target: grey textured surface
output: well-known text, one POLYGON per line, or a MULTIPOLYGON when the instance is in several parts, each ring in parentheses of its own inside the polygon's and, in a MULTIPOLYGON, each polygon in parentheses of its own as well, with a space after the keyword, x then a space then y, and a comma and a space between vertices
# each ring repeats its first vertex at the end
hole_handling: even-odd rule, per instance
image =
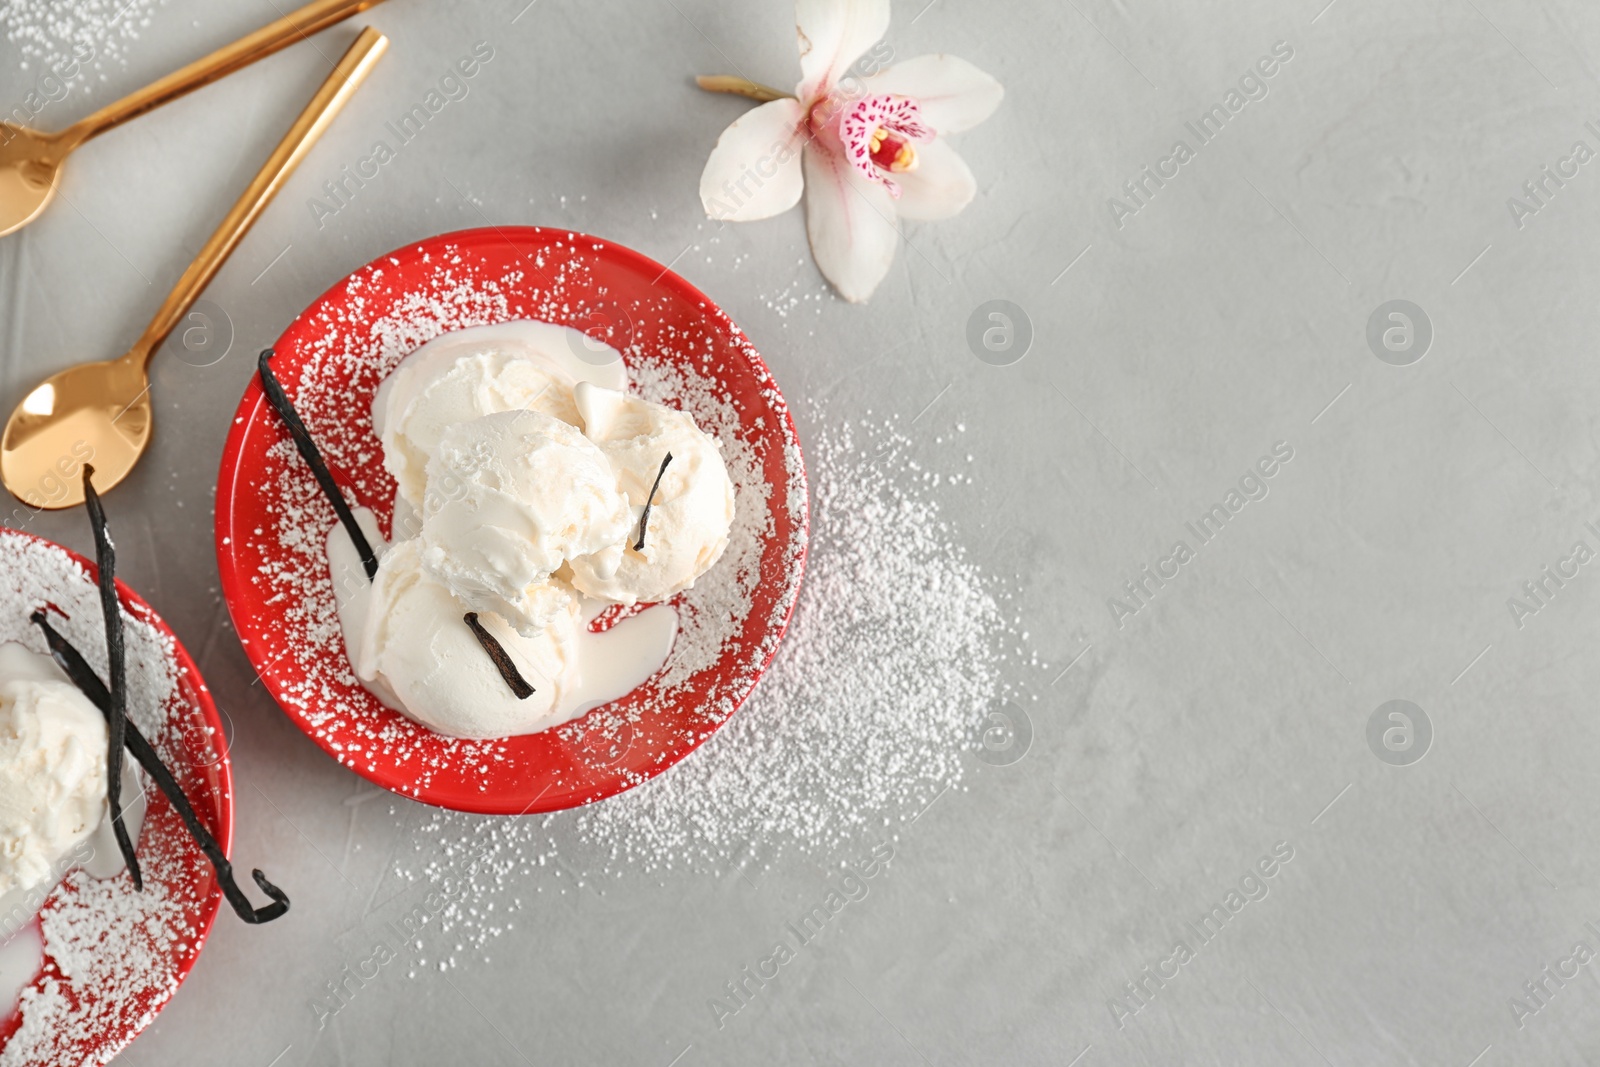
MULTIPOLYGON (((706 151, 743 104, 697 93, 690 76, 731 69, 785 86, 797 73, 789 6, 688 0, 389 2, 368 17, 394 40, 389 56, 209 290, 237 331, 232 353, 213 367, 158 360, 156 445, 134 477, 111 496, 125 575, 194 651, 234 728, 239 854, 294 893, 295 911, 278 926, 252 930, 223 914, 191 981, 120 1061, 131 1064, 624 1063, 1434 1064, 1589 1063, 1600 1059, 1600 964, 1561 964, 1578 941, 1600 950, 1596 860, 1600 590, 1587 566, 1519 626, 1506 602, 1581 541, 1600 549, 1595 334, 1600 162, 1586 164, 1518 227, 1506 199, 1596 133, 1600 12, 1578 0, 1316 1, 897 3, 890 39, 900 56, 948 49, 1000 77, 1008 96, 996 117, 958 140, 980 181, 979 199, 955 221, 917 226, 871 305, 852 308, 826 295, 805 250, 801 214, 719 229, 703 220, 695 192, 706 151), (903 833, 889 876, 722 1030, 706 1004, 818 896, 833 856, 790 857, 757 881, 678 875, 625 879, 601 895, 541 896, 479 961, 444 975, 386 973, 320 1034, 306 1001, 361 952, 348 933, 416 813, 355 800, 372 790, 302 738, 254 681, 219 600, 209 521, 220 446, 255 350, 347 271, 405 240, 482 223, 484 217, 598 233, 671 262, 751 334, 791 399, 825 396, 830 420, 898 412, 920 449, 940 463, 935 435, 962 421, 978 478, 943 505, 995 574, 1027 576, 1016 609, 1048 671, 1020 675, 1036 737, 1020 763, 984 766, 903 833), (319 229, 306 200, 481 39, 496 59, 368 189, 319 229), (1218 137, 1118 228, 1108 204, 1281 40, 1294 55, 1218 137), (1281 440, 1294 458, 1137 613, 1118 624, 1107 602, 1169 547, 1281 440), (1012 300, 1032 319, 1033 349, 1009 368, 980 363, 965 345, 968 315, 989 299, 1012 300), (1367 349, 1368 315, 1392 298, 1423 307, 1436 334, 1424 360, 1393 367, 1367 349), (1368 717, 1391 698, 1423 707, 1435 732, 1426 760, 1395 767, 1368 749, 1368 717), (1294 854, 1210 944, 1190 928, 1281 841, 1294 854), (1110 1007, 1182 938, 1195 953, 1135 1014, 1110 1007), (1579 970, 1520 1020, 1510 1001, 1547 966, 1579 970)), ((32 381, 68 362, 120 353, 354 31, 348 24, 103 138, 73 159, 61 201, 23 234, 0 240, 0 391, 7 408, 32 381)), ((172 0, 95 91, 50 104, 38 123, 50 128, 274 16, 272 3, 172 0)), ((39 516, 28 529, 84 550, 88 526, 77 513, 39 516)), ((0 99, 19 98, 35 76, 10 67, 0 99)))

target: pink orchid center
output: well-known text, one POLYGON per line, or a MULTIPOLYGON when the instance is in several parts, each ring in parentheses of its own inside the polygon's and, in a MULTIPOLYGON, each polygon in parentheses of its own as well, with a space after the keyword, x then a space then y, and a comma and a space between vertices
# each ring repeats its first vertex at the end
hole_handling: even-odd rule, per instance
POLYGON ((881 126, 872 136, 869 145, 869 155, 874 165, 889 172, 903 172, 911 170, 916 166, 918 157, 911 143, 897 133, 881 126))
MULTIPOLYGON (((839 118, 838 133, 847 159, 863 175, 883 185, 897 198, 900 194, 899 185, 888 175, 908 172, 915 169, 920 159, 914 143, 932 141, 934 131, 923 123, 917 101, 908 97, 877 93, 846 104, 839 118)), ((813 107, 812 118, 816 121, 817 109, 813 107)))

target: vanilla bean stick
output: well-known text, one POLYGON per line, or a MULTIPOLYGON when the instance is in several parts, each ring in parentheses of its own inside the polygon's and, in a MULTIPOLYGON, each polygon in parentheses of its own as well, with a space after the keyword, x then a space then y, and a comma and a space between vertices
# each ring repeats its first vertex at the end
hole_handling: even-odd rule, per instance
POLYGON ((524 700, 537 691, 522 675, 514 662, 499 641, 483 627, 476 612, 466 612, 464 621, 486 652, 517 699, 524 700))
POLYGON ((137 856, 125 823, 121 802, 122 771, 126 729, 126 672, 124 635, 120 602, 115 583, 115 550, 110 537, 106 517, 98 495, 92 484, 93 466, 86 463, 81 470, 86 506, 92 525, 96 551, 97 579, 105 628, 110 681, 106 715, 108 726, 107 769, 107 800, 115 838, 137 892, 142 890, 142 875, 137 856))
POLYGON ((668 451, 659 469, 640 517, 638 538, 633 547, 635 551, 643 552, 647 526, 655 496, 668 465, 673 458, 672 454, 668 451))
POLYGON ((300 454, 309 467, 359 554, 369 580, 375 579, 378 569, 377 557, 333 478, 319 449, 269 365, 274 353, 271 348, 261 351, 258 360, 259 376, 269 402, 288 428, 300 454))

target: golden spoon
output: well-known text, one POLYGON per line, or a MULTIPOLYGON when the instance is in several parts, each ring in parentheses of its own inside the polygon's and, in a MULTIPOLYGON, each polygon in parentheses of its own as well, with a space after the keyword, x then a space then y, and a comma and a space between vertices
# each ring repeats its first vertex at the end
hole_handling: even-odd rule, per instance
POLYGON ((271 199, 363 81, 387 47, 387 37, 368 26, 349 48, 218 228, 191 263, 144 332, 125 355, 112 361, 83 364, 56 374, 28 393, 11 415, 0 438, 0 479, 13 494, 35 508, 61 509, 83 504, 83 489, 75 474, 85 461, 95 464, 97 489, 103 493, 120 482, 131 470, 149 444, 152 422, 147 367, 155 351, 195 301, 271 199))
POLYGON ((60 132, 46 133, 0 121, 0 236, 16 231, 38 215, 53 196, 64 159, 85 141, 147 111, 221 78, 314 33, 377 4, 382 0, 315 0, 300 9, 98 111, 60 132))

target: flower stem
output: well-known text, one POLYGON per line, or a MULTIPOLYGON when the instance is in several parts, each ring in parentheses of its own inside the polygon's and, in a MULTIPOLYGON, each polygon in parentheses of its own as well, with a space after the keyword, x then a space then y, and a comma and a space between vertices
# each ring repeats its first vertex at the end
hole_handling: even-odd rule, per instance
POLYGON ((759 84, 742 77, 730 75, 715 75, 711 76, 697 76, 696 84, 704 91, 726 93, 743 96, 763 103, 785 98, 793 98, 792 94, 783 92, 765 85, 759 84))

